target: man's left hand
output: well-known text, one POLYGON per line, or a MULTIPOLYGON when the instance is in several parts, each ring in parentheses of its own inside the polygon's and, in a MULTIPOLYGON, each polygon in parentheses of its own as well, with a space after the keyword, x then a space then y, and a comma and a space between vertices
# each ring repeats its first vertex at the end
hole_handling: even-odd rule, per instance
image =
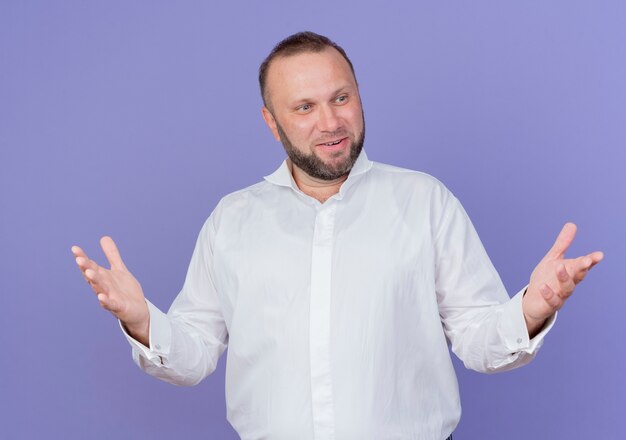
POLYGON ((603 253, 598 251, 577 258, 565 259, 565 253, 573 241, 576 234, 576 225, 572 223, 566 223, 552 247, 532 272, 527 290, 522 301, 522 307, 530 338, 534 337, 542 327, 547 319, 560 309, 573 292, 577 284, 582 281, 590 269, 603 259, 603 253))

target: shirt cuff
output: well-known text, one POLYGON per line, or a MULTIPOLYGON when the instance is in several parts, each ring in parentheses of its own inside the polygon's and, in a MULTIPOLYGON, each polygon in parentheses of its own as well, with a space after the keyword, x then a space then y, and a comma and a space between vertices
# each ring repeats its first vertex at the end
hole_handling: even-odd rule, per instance
POLYGON ((525 286, 522 290, 515 295, 511 300, 504 304, 502 318, 500 324, 501 333, 507 348, 511 353, 522 352, 533 354, 541 347, 545 336, 553 326, 556 320, 557 313, 549 317, 539 333, 530 340, 528 331, 524 317, 522 305, 522 299, 528 286, 525 286))
POLYGON ((171 346, 171 326, 166 314, 160 310, 146 299, 150 317, 149 336, 149 347, 147 347, 129 335, 129 334, 120 321, 118 320, 120 327, 130 345, 136 353, 157 365, 162 365, 169 355, 171 346))

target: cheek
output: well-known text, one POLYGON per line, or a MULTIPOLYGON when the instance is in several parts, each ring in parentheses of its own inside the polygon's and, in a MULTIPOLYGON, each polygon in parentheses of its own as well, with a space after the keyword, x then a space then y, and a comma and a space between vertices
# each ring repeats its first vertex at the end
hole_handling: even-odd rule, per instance
POLYGON ((362 111, 360 105, 354 104, 356 105, 345 108, 344 119, 349 125, 352 130, 357 131, 361 131, 363 127, 363 118, 362 111))
POLYGON ((314 136, 314 131, 315 124, 311 121, 306 118, 298 118, 300 119, 291 122, 289 126, 289 132, 287 133, 290 137, 290 139, 298 144, 306 143, 310 141, 314 136))

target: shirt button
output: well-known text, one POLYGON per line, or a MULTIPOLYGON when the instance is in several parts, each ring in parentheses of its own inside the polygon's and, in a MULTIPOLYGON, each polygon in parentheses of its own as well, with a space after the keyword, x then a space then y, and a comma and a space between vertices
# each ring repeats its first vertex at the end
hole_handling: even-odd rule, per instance
POLYGON ((518 344, 521 344, 523 340, 522 338, 518 338, 517 341, 518 344))
MULTIPOLYGON (((161 348, 160 344, 156 344, 155 347, 155 349, 160 350, 161 348)), ((519 339, 518 342, 521 342, 521 339, 519 339)))

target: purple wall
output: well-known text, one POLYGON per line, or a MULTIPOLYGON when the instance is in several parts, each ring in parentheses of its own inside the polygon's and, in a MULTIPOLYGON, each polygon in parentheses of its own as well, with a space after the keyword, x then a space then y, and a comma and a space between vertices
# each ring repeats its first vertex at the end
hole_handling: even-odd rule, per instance
POLYGON ((626 3, 618 1, 494 2, 406 2, 373 6, 358 2, 255 2, 254 6, 225 2, 1 2, 0 7, 0 285, 1 321, 0 438, 237 438, 225 419, 223 357, 217 372, 195 388, 177 388, 148 377, 132 364, 129 348, 111 315, 101 310, 77 270, 69 250, 75 242, 102 261, 97 238, 106 233, 116 238, 125 260, 155 304, 166 310, 181 285, 199 228, 222 195, 255 182, 278 166, 284 155, 261 121, 255 69, 278 39, 305 28, 329 35, 347 49, 357 69, 368 125, 367 152, 372 159, 429 172, 444 181, 462 200, 511 294, 521 287, 566 220, 578 222, 580 232, 571 254, 603 249, 607 255, 567 304, 534 364, 520 370, 490 377, 467 371, 457 362, 464 414, 454 439, 625 438, 626 383, 624 349, 626 298, 622 281, 626 216, 626 3))

